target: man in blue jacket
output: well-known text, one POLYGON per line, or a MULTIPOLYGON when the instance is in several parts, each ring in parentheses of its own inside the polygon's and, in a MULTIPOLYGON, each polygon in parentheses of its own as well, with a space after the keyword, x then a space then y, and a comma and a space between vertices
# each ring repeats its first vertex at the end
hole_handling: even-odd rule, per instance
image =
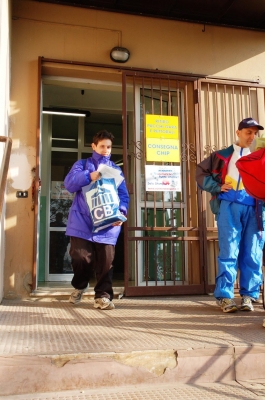
POLYGON ((262 251, 264 243, 264 217, 263 202, 256 200, 248 194, 244 188, 241 177, 235 163, 241 157, 250 153, 250 147, 258 131, 265 129, 252 118, 246 118, 240 122, 236 133, 238 142, 225 149, 214 152, 206 159, 197 165, 196 178, 199 187, 213 195, 210 201, 211 210, 216 216, 218 228, 219 249, 218 264, 218 271, 214 294, 223 312, 229 313, 239 310, 234 300, 234 283, 236 279, 238 267, 240 271, 240 281, 241 311, 254 311, 252 301, 258 300, 260 293, 260 286, 262 282, 262 251))
MULTIPOLYGON (((72 285, 75 289, 71 295, 69 301, 74 304, 79 303, 94 271, 96 276, 96 280, 94 306, 96 308, 107 310, 115 308, 112 301, 113 297, 112 281, 113 269, 112 263, 115 255, 115 247, 121 228, 122 222, 116 222, 111 226, 93 233, 93 224, 85 198, 81 188, 101 178, 101 173, 97 170, 100 164, 104 164, 108 166, 119 170, 120 174, 123 176, 121 169, 110 160, 112 144, 114 137, 110 132, 104 130, 97 133, 93 138, 92 148, 93 152, 92 157, 80 160, 75 163, 66 177, 64 183, 67 190, 72 193, 76 192, 69 214, 66 232, 66 236, 70 236, 70 255, 72 259, 72 266, 74 274, 72 281, 72 285)), ((129 201, 129 197, 124 178, 118 189, 118 196, 120 201, 119 208, 122 214, 127 215, 129 201)))

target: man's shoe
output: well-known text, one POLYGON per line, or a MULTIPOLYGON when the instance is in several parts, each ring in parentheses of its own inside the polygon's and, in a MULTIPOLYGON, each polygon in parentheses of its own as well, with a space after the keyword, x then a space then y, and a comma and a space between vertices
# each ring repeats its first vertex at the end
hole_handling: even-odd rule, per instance
POLYGON ((77 289, 75 289, 72 293, 69 299, 69 302, 73 304, 76 304, 80 302, 82 298, 82 296, 85 291, 85 289, 81 290, 77 289))
POLYGON ((233 313, 237 311, 238 311, 237 305, 233 299, 225 298, 223 298, 218 301, 218 305, 220 306, 223 312, 228 313, 233 313))
POLYGON ((98 308, 103 310, 107 310, 114 309, 115 307, 111 300, 105 297, 101 297, 103 298, 96 298, 94 301, 94 308, 98 308))
POLYGON ((251 297, 252 303, 263 304, 263 300, 259 298, 257 299, 251 297))
POLYGON ((241 308, 239 308, 243 311, 254 311, 254 309, 251 298, 248 296, 242 296, 241 304, 241 308))

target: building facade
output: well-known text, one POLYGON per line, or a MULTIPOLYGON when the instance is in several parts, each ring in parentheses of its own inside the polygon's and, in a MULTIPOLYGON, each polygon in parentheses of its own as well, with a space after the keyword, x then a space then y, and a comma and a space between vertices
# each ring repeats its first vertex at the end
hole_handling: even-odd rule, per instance
POLYGON ((10 298, 22 297, 42 287, 62 286, 70 283, 72 274, 69 255, 69 240, 64 233, 72 197, 63 187, 64 177, 77 159, 90 156, 92 135, 102 128, 111 131, 115 137, 112 155, 114 161, 123 168, 131 200, 130 213, 119 239, 114 264, 114 284, 125 287, 125 295, 169 295, 211 293, 214 284, 218 246, 215 222, 208 206, 208 197, 198 192, 195 181, 195 165, 214 150, 227 146, 233 142, 238 123, 243 118, 252 116, 264 125, 265 32, 214 26, 109 12, 24 0, 13 0, 9 13, 12 17, 11 82, 8 135, 13 139, 5 201, 5 215, 2 222, 2 235, 5 243, 1 255, 1 266, 3 273, 3 296, 10 298), (110 58, 110 51, 115 47, 125 47, 131 54, 126 63, 117 63, 110 58), (84 111, 84 116, 51 114, 55 109, 73 113, 84 111), (156 129, 156 134, 152 134, 152 126, 156 129))

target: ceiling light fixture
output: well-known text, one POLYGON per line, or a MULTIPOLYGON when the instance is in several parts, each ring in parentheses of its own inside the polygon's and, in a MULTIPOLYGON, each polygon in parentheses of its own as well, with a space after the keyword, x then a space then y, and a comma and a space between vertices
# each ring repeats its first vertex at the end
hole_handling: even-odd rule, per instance
POLYGON ((130 54, 129 50, 123 47, 121 47, 117 46, 119 47, 114 47, 110 52, 110 57, 112 61, 120 63, 124 63, 128 61, 130 56, 130 54))
POLYGON ((73 139, 59 138, 52 138, 52 140, 68 141, 74 141, 75 143, 76 139, 73 139))
POLYGON ((77 116, 88 117, 91 115, 90 111, 86 110, 74 109, 65 108, 49 107, 44 107, 42 113, 45 114, 59 115, 72 116, 77 116))

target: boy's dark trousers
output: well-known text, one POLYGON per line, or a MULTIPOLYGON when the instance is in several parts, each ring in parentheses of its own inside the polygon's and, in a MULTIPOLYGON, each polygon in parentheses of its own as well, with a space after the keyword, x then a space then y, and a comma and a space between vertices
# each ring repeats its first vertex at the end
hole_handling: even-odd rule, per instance
POLYGON ((74 274, 71 284, 72 283, 73 288, 81 290, 86 288, 94 272, 95 272, 97 282, 94 289, 96 298, 106 297, 111 300, 113 299, 112 279, 113 273, 113 268, 112 264, 115 253, 115 245, 104 244, 93 242, 77 237, 70 237, 70 244, 71 244, 69 253, 72 259, 72 266, 74 274))

